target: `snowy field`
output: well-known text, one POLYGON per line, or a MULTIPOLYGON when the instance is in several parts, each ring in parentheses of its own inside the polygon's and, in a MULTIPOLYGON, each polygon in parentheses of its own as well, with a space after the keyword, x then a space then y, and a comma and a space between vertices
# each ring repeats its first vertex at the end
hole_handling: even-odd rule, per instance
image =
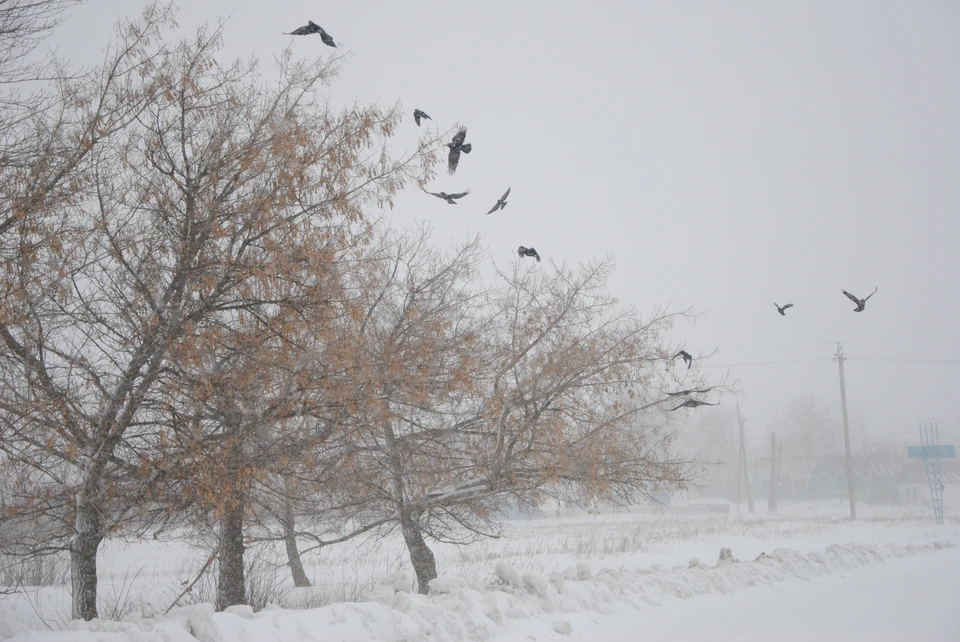
MULTIPOLYGON (((946 525, 935 525, 929 509, 859 506, 857 522, 849 522, 845 503, 782 504, 777 515, 769 515, 760 501, 757 514, 714 514, 695 505, 663 512, 573 514, 508 521, 504 538, 463 546, 435 545, 441 574, 428 597, 412 594, 413 580, 400 540, 392 535, 305 554, 303 562, 315 588, 292 590, 279 548, 250 545, 255 588, 251 600, 268 606, 257 615, 241 607, 233 613, 213 614, 214 576, 204 577, 168 616, 161 616, 205 562, 209 550, 185 541, 108 542, 100 558, 100 615, 124 622, 69 623, 69 594, 65 585, 29 587, 25 592, 0 596, 0 639, 117 641, 262 640, 547 640, 632 640, 639 629, 661 640, 669 630, 686 631, 674 640, 726 639, 715 635, 718 626, 770 635, 781 617, 797 619, 796 627, 785 622, 779 636, 758 639, 884 640, 908 630, 915 640, 960 640, 960 611, 948 600, 927 599, 930 585, 960 595, 960 515, 948 512, 946 525), (883 626, 873 635, 856 627, 857 608, 880 611, 892 622, 910 623, 920 617, 927 629, 883 626), (728 546, 739 562, 718 564, 719 548, 728 546), (839 596, 857 595, 849 610, 838 607, 839 596)), ((67 580, 66 564, 43 569, 53 583, 67 580)), ((741 631, 734 638, 742 642, 754 639, 741 631)))

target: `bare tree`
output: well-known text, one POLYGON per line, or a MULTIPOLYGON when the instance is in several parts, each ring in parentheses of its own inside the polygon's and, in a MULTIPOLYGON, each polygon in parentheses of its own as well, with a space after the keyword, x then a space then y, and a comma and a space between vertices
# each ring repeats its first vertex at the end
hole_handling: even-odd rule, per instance
POLYGON ((54 93, 49 81, 61 76, 63 71, 49 58, 40 58, 34 55, 36 48, 62 23, 65 10, 83 0, 1 0, 0 5, 0 107, 0 168, 6 170, 13 166, 23 167, 30 162, 40 159, 44 141, 39 136, 27 135, 31 123, 51 105, 54 93))
POLYGON ((391 522, 400 528, 422 593, 439 571, 426 539, 463 542, 499 532, 495 512, 510 500, 534 505, 547 496, 566 496, 582 503, 611 499, 628 503, 665 487, 683 486, 698 471, 695 464, 672 458, 668 452, 671 436, 656 422, 643 422, 644 413, 665 400, 654 395, 671 375, 662 333, 669 326, 671 315, 658 313, 643 321, 631 310, 622 310, 604 288, 611 266, 602 264, 547 273, 514 263, 512 273, 500 273, 497 282, 482 288, 475 274, 481 251, 476 242, 463 244, 447 256, 428 250, 423 235, 396 244, 393 258, 381 262, 370 278, 382 284, 373 289, 369 309, 359 326, 356 351, 368 370, 360 380, 367 397, 362 423, 377 429, 354 433, 352 443, 343 448, 344 469, 356 478, 363 502, 351 516, 367 523, 391 522))
POLYGON ((784 417, 787 447, 785 450, 793 457, 799 457, 809 464, 817 457, 839 453, 839 442, 838 437, 842 432, 832 412, 816 396, 808 392, 792 400, 786 410, 784 417))
MULTIPOLYGON (((424 140, 412 154, 394 161, 384 147, 399 119, 399 111, 356 106, 340 113, 330 109, 321 90, 337 69, 336 59, 295 62, 287 52, 280 62, 280 82, 267 89, 252 63, 218 64, 221 30, 200 29, 196 37, 152 54, 143 48, 144 34, 156 33, 173 18, 169 10, 149 6, 140 21, 118 28, 118 54, 109 58, 98 78, 112 79, 101 93, 107 105, 137 105, 130 118, 114 121, 117 126, 61 141, 78 150, 93 146, 77 170, 78 196, 53 205, 48 198, 28 201, 42 213, 22 235, 45 241, 17 245, 13 272, 24 276, 9 289, 19 294, 5 305, 2 325, 2 446, 10 462, 28 472, 31 485, 4 514, 4 520, 46 519, 61 526, 50 530, 46 545, 69 548, 72 564, 73 618, 96 618, 96 553, 104 537, 123 528, 151 496, 150 489, 176 466, 162 447, 164 404, 174 404, 160 384, 167 369, 198 369, 236 315, 280 303, 261 299, 265 282, 285 280, 291 268, 317 259, 311 248, 318 235, 330 238, 364 222, 364 207, 385 205, 406 180, 425 181, 439 142, 424 140), (41 273, 53 276, 43 288, 28 287, 41 273)), ((99 101, 77 100, 63 103, 68 122, 98 123, 99 101)), ((223 472, 229 476, 232 451, 227 447, 223 472)), ((242 424, 224 423, 229 430, 245 430, 242 424)))

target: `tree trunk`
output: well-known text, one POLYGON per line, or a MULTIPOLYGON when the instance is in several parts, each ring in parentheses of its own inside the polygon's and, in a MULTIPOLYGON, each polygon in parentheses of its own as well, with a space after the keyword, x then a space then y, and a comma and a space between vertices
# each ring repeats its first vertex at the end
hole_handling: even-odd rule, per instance
POLYGON ((401 529, 416 576, 418 587, 418 593, 427 594, 430 580, 435 579, 438 575, 435 557, 423 538, 420 528, 413 516, 405 511, 401 513, 400 523, 401 529))
POLYGON ((75 523, 75 533, 71 541, 70 554, 71 561, 72 619, 90 620, 98 617, 97 608, 97 553, 99 545, 103 539, 101 519, 96 507, 81 495, 77 500, 75 523))
POLYGON ((295 519, 292 502, 287 498, 285 501, 283 521, 284 537, 284 541, 289 565, 295 587, 309 587, 311 584, 304 571, 297 545, 295 530, 295 519))
POLYGON ((243 556, 245 548, 243 541, 243 503, 239 501, 238 505, 229 507, 220 520, 219 565, 219 572, 217 592, 217 610, 223 610, 229 606, 245 603, 245 585, 243 556))

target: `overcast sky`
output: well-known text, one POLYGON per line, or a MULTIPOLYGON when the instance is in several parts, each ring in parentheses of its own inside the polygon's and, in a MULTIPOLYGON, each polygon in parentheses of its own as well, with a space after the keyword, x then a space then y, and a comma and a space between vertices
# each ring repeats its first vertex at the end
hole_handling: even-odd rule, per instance
MULTIPOLYGON (((184 2, 178 20, 185 31, 229 15, 224 57, 257 55, 266 66, 293 40, 282 33, 314 20, 351 54, 333 92, 338 98, 424 109, 442 129, 462 122, 474 147, 454 178, 441 173, 433 187, 447 191, 474 190, 457 208, 417 192, 402 194, 391 216, 398 226, 428 220, 440 245, 470 233, 482 233, 503 265, 521 244, 536 247, 546 261, 576 263, 613 254, 618 264, 613 286, 620 299, 644 312, 661 303, 704 311, 703 318, 677 327, 673 337, 695 355, 716 353, 702 364, 719 377, 728 368, 739 380, 748 434, 769 432, 792 399, 809 390, 840 412, 837 365, 830 360, 838 341, 845 342, 848 402, 855 443, 866 433, 885 440, 912 439, 920 421, 938 421, 943 442, 960 439, 960 2, 856 1, 546 2, 437 0, 323 3, 210 1, 184 2), (879 286, 864 312, 856 315, 840 288, 864 297, 879 286), (507 210, 488 217, 484 214, 509 184, 513 189, 507 210), (783 318, 773 302, 796 304, 783 318)), ((137 1, 87 0, 51 39, 59 54, 78 66, 95 63, 118 15, 139 12, 137 1)), ((315 36, 295 39, 296 54, 328 56, 332 51, 315 36)), ((417 140, 412 117, 397 138, 397 152, 417 140)))

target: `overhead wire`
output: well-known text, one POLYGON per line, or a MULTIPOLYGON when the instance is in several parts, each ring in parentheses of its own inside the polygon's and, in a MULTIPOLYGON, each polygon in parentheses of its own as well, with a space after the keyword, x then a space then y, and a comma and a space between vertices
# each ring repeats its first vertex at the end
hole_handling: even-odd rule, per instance
POLYGON ((792 360, 766 361, 760 362, 738 363, 732 364, 702 365, 701 368, 713 368, 736 367, 767 365, 794 363, 800 363, 822 361, 828 361, 832 359, 832 357, 823 357, 819 358, 804 359, 792 360))

